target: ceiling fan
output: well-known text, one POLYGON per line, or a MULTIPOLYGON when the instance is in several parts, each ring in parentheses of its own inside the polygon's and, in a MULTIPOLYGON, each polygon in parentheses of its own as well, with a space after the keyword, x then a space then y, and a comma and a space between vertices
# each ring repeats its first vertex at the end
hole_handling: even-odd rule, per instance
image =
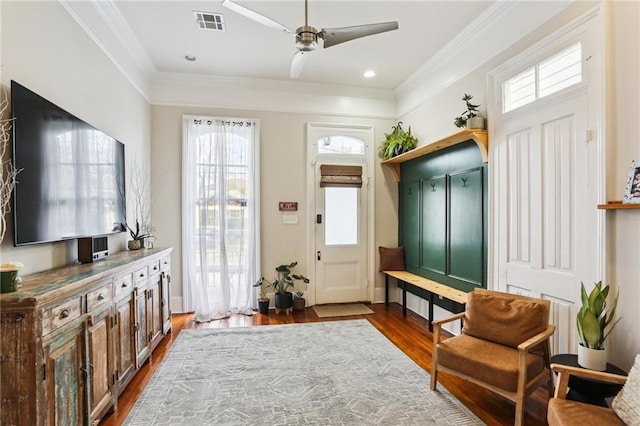
POLYGON ((398 29, 398 22, 392 22, 378 23, 354 26, 322 29, 318 32, 315 28, 308 25, 308 0, 305 0, 305 25, 297 28, 295 32, 270 18, 234 2, 233 0, 222 0, 222 6, 268 27, 291 34, 295 34, 296 38, 296 47, 298 50, 292 60, 290 74, 290 78, 298 78, 301 73, 308 54, 316 48, 318 44, 318 38, 323 39, 323 47, 327 48, 345 42, 359 38, 380 33, 398 29))

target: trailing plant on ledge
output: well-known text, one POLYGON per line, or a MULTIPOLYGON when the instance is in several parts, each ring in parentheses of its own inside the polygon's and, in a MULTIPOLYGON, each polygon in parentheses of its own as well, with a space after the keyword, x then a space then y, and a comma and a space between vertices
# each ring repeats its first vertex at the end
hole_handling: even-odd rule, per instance
POLYGON ((403 122, 398 122, 398 125, 392 127, 393 131, 389 134, 385 134, 386 139, 381 145, 378 153, 380 158, 384 160, 388 159, 401 154, 415 148, 419 140, 411 135, 411 126, 409 126, 408 130, 404 131, 401 126, 403 122))

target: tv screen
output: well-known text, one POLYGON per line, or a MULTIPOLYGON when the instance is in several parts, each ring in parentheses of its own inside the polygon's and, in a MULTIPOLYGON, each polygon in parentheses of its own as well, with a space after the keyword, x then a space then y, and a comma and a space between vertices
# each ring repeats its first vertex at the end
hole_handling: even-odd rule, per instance
POLYGON ((93 236, 98 236, 125 231, 126 215, 124 145, 16 82, 11 81, 11 100, 13 121, 13 159, 15 168, 20 170, 14 192, 14 221, 15 235, 14 242, 16 246, 93 236))

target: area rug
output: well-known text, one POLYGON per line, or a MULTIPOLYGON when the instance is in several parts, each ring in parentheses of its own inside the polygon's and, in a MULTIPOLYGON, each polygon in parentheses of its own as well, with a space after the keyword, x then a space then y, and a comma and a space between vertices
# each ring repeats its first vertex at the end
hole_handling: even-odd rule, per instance
POLYGON ((365 320, 342 321, 219 329, 183 330, 127 417, 126 425, 381 425, 479 425, 484 424, 440 385, 440 391, 429 390, 429 375, 365 320))
POLYGON ((361 303, 356 303, 354 304, 339 304, 317 305, 313 306, 313 309, 319 318, 346 316, 371 314, 374 312, 365 305, 361 303))

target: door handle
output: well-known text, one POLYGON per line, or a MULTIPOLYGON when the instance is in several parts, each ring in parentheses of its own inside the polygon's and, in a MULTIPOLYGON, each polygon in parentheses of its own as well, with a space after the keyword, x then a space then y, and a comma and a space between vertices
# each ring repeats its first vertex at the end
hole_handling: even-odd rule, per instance
POLYGON ((322 214, 317 214, 316 217, 316 223, 318 224, 322 224, 322 214))
POLYGON ((321 251, 317 251, 317 260, 320 261, 321 259, 321 251))

